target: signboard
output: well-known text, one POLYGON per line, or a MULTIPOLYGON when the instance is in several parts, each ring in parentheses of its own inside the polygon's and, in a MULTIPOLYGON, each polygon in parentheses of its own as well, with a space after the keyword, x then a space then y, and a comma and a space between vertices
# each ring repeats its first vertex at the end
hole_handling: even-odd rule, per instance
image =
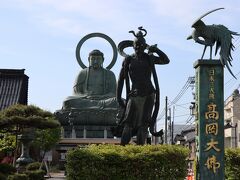
POLYGON ((196 132, 197 168, 197 172, 196 179, 199 180, 220 180, 224 179, 224 106, 223 83, 223 67, 219 60, 199 60, 195 62, 194 67, 196 70, 196 132))

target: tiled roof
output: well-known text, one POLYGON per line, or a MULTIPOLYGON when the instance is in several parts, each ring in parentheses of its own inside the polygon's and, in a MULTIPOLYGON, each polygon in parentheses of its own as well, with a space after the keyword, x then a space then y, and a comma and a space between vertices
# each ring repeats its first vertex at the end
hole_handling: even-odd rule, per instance
POLYGON ((2 110, 12 105, 17 104, 27 104, 28 100, 28 81, 29 77, 23 73, 25 69, 0 69, 0 110, 2 110))

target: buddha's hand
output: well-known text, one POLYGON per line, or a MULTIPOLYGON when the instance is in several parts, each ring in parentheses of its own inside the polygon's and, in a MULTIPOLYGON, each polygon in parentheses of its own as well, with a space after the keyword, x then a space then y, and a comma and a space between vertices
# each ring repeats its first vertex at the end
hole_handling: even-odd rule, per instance
POLYGON ((88 99, 96 100, 100 100, 101 98, 101 97, 94 95, 96 96, 92 95, 90 96, 85 97, 88 99))
POLYGON ((108 93, 100 96, 103 98, 111 98, 115 97, 115 94, 113 93, 108 93))

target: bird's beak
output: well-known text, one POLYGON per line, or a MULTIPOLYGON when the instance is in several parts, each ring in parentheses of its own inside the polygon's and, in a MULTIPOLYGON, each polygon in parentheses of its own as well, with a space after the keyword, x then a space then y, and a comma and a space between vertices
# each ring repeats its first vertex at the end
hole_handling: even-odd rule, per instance
POLYGON ((192 35, 189 35, 187 38, 187 40, 189 40, 193 38, 192 35))

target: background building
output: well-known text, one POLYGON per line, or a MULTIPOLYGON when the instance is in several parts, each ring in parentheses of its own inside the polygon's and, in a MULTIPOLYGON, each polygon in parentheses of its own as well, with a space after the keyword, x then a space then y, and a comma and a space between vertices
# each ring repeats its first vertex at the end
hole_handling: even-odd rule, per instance
MULTIPOLYGON (((28 76, 24 74, 25 69, 0 69, 0 111, 12 105, 17 104, 22 104, 27 105, 28 101, 28 81, 29 77, 28 76)), ((0 151, 0 159, 2 159, 2 158, 7 155, 5 153, 0 151)))
POLYGON ((24 74, 25 69, 0 69, 0 110, 2 110, 12 105, 17 104, 22 104, 27 105, 28 99, 28 81, 29 77, 28 76, 24 74))
POLYGON ((232 94, 232 95, 228 97, 225 101, 224 107, 224 111, 225 127, 225 147, 239 147, 239 143, 240 137, 239 139, 240 133, 239 129, 240 111, 240 96, 239 91, 237 88, 232 94))

